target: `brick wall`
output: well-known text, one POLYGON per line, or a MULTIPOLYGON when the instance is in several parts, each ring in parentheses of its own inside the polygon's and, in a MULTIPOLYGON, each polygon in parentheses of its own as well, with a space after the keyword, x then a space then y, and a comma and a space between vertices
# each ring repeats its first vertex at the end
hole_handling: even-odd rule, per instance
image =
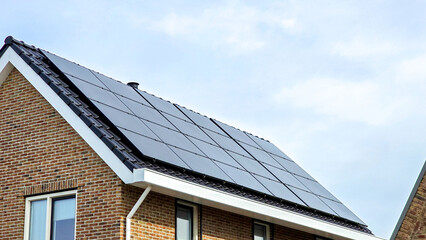
MULTIPOLYGON (((125 239, 125 217, 143 192, 143 189, 125 185, 102 160, 31 85, 17 70, 13 70, 10 75, 0 88, 0 240, 23 239, 25 200, 25 196, 69 189, 78 189, 76 239, 125 239)), ((151 192, 134 216, 132 223, 132 239, 158 240, 175 238, 175 198, 151 192)), ((243 240, 252 239, 252 219, 250 218, 204 206, 201 214, 203 239, 210 240, 243 240)), ((276 240, 303 240, 314 239, 313 235, 274 225, 276 240)))
POLYGON ((122 182, 114 173, 50 105, 23 77, 17 70, 13 70, 10 75, 0 88, 0 239, 4 240, 13 239, 23 239, 25 195, 61 190, 78 187, 76 239, 118 239, 120 228, 124 223, 120 217, 122 209, 118 207, 121 201, 121 190, 122 182))
POLYGON ((424 175, 423 178, 412 201, 412 202, 396 237, 397 240, 415 240, 426 239, 426 179, 424 175))

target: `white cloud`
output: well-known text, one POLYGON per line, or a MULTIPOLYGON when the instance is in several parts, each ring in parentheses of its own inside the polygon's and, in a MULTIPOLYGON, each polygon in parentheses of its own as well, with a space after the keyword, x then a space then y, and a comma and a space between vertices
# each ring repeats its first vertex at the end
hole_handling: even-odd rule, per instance
POLYGON ((312 109, 317 113, 322 114, 342 120, 356 121, 374 125, 385 124, 397 120, 401 110, 408 103, 402 98, 398 98, 386 92, 383 86, 373 82, 349 82, 333 79, 314 79, 289 87, 283 88, 279 93, 275 95, 275 100, 282 104, 287 104, 295 107, 312 109))
POLYGON ((356 37, 349 41, 341 41, 336 43, 332 48, 332 52, 346 57, 363 57, 376 56, 387 55, 392 54, 398 51, 399 49, 396 45, 391 42, 387 40, 382 40, 375 38, 366 38, 356 37))
POLYGON ((418 56, 413 58, 402 61, 399 65, 397 69, 398 79, 403 82, 407 82, 416 83, 425 82, 426 80, 426 55, 421 55, 423 56, 418 56))
POLYGON ((231 49, 233 53, 240 54, 251 52, 259 49, 265 46, 268 40, 267 32, 271 29, 290 30, 296 26, 296 20, 291 18, 287 18, 271 10, 264 11, 235 2, 225 6, 208 8, 198 14, 191 14, 187 15, 172 13, 157 21, 151 21, 151 29, 162 32, 171 36, 180 38, 194 42, 211 45, 214 47, 220 47, 225 46, 231 49))

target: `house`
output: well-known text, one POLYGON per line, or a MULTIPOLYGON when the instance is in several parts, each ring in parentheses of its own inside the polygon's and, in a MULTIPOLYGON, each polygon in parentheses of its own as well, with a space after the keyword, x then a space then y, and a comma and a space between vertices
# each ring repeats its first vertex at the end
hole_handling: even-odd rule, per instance
POLYGON ((399 219, 390 240, 413 240, 426 239, 426 180, 425 176, 426 170, 426 162, 425 162, 409 197, 399 219))
POLYGON ((11 239, 37 240, 42 239, 176 239, 180 240, 217 239, 293 240, 298 239, 349 239, 370 240, 379 239, 372 234, 367 225, 312 177, 270 142, 147 93, 139 89, 136 83, 123 84, 44 50, 26 44, 8 36, 0 52, 0 235, 2 240, 11 239))

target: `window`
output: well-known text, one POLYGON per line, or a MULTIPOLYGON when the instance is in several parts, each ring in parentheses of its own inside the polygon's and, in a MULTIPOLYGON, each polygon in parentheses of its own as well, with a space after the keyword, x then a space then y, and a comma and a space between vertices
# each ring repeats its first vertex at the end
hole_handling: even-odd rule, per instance
POLYGON ((198 240, 198 213, 196 204, 189 203, 182 201, 178 201, 176 205, 176 240, 198 240))
POLYGON ((270 228, 269 224, 264 223, 256 221, 255 221, 253 225, 253 239, 256 240, 270 240, 270 228))
POLYGON ((24 240, 74 240, 75 234, 76 197, 76 191, 66 191, 68 192, 52 193, 53 194, 40 195, 26 198, 25 223, 24 240))

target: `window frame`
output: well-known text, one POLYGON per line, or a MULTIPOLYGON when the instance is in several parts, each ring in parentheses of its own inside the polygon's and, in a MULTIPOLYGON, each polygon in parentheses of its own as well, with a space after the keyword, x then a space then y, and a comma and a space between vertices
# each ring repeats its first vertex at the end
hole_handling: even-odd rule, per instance
POLYGON ((260 225, 265 227, 266 231, 266 240, 269 240, 273 239, 271 237, 271 224, 269 224, 269 223, 257 220, 254 220, 252 226, 252 239, 254 240, 255 236, 255 225, 260 225))
POLYGON ((181 206, 187 208, 191 208, 192 212, 192 239, 190 240, 197 240, 199 239, 198 234, 199 230, 198 227, 198 221, 199 211, 198 209, 199 205, 197 204, 181 200, 176 200, 175 207, 175 240, 177 240, 177 210, 178 206, 181 206))
MULTIPOLYGON (((75 226, 76 226, 77 207, 77 190, 70 190, 68 191, 56 192, 52 193, 36 195, 34 196, 30 196, 25 198, 25 211, 24 234, 24 240, 29 240, 30 221, 31 217, 31 202, 41 200, 46 200, 46 229, 45 240, 50 240, 52 232, 52 212, 53 214, 52 204, 54 199, 68 198, 74 196, 76 204, 75 211, 75 217, 74 215, 75 222, 75 226)), ((74 238, 76 235, 76 227, 74 227, 74 238)))

